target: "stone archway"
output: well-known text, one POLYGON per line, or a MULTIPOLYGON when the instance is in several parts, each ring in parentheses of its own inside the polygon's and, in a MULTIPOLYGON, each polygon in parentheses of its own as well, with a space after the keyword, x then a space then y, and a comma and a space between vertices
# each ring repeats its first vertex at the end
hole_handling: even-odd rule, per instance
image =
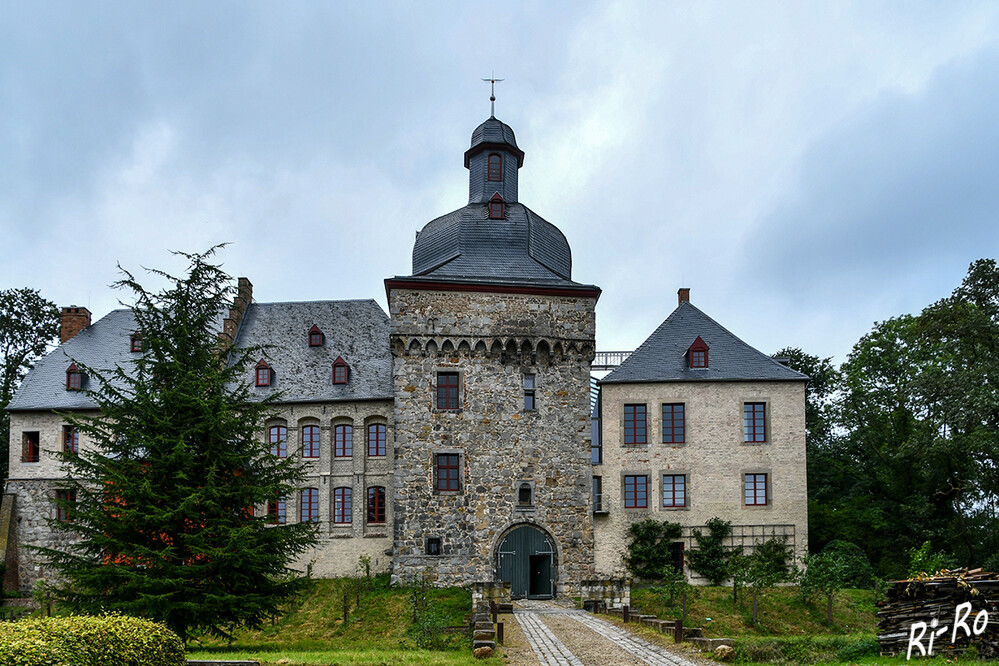
POLYGON ((558 572, 557 552, 552 538, 544 529, 532 524, 524 523, 511 528, 497 545, 495 555, 497 577, 498 581, 511 582, 511 598, 549 599, 555 596, 558 572))

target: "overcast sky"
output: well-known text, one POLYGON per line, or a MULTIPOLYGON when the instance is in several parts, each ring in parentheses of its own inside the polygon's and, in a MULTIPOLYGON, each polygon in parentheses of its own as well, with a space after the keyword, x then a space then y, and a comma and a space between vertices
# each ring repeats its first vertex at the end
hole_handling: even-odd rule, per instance
POLYGON ((427 222, 468 202, 463 156, 472 130, 489 115, 487 76, 498 76, 496 116, 513 127, 526 158, 520 173, 520 200, 565 232, 573 250, 573 280, 599 285, 598 348, 633 349, 674 309, 678 287, 690 287, 693 303, 749 343, 768 353, 789 345, 840 362, 874 322, 919 309, 951 292, 974 259, 997 255, 999 186, 999 3, 991 2, 432 2, 0 2, 0 288, 30 286, 60 305, 86 305, 98 318, 117 306, 116 266, 179 268, 169 250, 200 251, 218 242, 232 242, 222 255, 227 272, 252 279, 256 301, 376 298, 385 308, 384 277, 410 274, 414 233, 427 222))

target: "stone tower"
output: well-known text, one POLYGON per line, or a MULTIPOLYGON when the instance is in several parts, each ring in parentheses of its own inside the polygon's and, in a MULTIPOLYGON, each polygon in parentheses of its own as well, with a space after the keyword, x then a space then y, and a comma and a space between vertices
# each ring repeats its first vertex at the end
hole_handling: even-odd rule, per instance
POLYGON ((395 440, 393 580, 405 581, 428 573, 441 584, 468 584, 478 581, 510 581, 514 597, 544 597, 577 591, 580 581, 593 577, 593 538, 590 451, 590 364, 594 354, 595 308, 600 289, 571 281, 571 252, 563 233, 518 201, 517 177, 524 158, 511 128, 492 116, 475 129, 463 161, 469 170, 469 205, 429 222, 418 234, 413 251, 413 275, 385 280, 389 305, 395 391, 395 440))

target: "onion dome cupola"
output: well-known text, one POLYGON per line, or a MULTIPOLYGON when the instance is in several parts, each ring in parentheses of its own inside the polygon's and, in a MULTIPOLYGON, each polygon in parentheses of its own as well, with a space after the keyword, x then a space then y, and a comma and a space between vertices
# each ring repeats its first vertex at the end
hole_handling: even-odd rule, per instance
POLYGON ((464 153, 464 164, 469 170, 469 204, 489 202, 497 193, 505 203, 513 203, 517 201, 518 191, 518 170, 523 165, 524 153, 517 145, 513 129, 492 116, 473 130, 470 148, 464 153))

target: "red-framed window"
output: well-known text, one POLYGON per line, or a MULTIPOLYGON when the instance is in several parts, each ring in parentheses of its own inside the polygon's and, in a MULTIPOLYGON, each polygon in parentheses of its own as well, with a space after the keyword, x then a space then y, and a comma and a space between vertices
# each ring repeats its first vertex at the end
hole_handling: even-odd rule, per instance
POLYGON ((69 425, 65 425, 62 432, 63 438, 63 452, 69 454, 79 454, 79 431, 74 427, 69 425))
POLYGON ((489 219, 505 219, 505 204, 502 198, 499 194, 495 194, 489 201, 488 215, 489 219))
POLYGON ((133 333, 130 337, 130 352, 142 352, 142 339, 141 335, 137 333, 133 333))
POLYGON ((487 181, 495 182, 502 181, 502 156, 497 153, 493 153, 488 156, 487 181))
POLYGON ((287 458, 287 427, 282 425, 275 425, 268 428, 268 442, 270 445, 270 454, 280 458, 287 458))
POLYGON ((275 499, 268 501, 266 510, 268 522, 272 524, 285 524, 287 519, 286 512, 286 500, 282 495, 275 499))
POLYGON ((40 433, 36 431, 24 432, 22 435, 22 447, 21 462, 30 463, 36 463, 40 461, 40 433))
POLYGON ((352 457, 353 453, 352 447, 353 429, 351 424, 341 424, 334 427, 334 456, 339 458, 346 457, 352 457))
POLYGON ((369 457, 384 457, 386 454, 386 425, 382 424, 370 424, 367 429, 367 452, 369 457))
POLYGON ((270 366, 262 359, 255 365, 255 385, 259 387, 266 387, 271 385, 272 377, 272 372, 270 366))
POLYGON ((460 458, 459 454, 436 454, 435 466, 436 490, 445 492, 460 491, 460 486, 459 476, 460 468, 460 458))
POLYGON ((314 324, 308 333, 308 343, 310 347, 322 346, 324 342, 324 333, 314 324))
POLYGON ((699 335, 688 349, 689 367, 693 369, 708 368, 708 355, 709 347, 699 335))
POLYGON ((642 404, 626 404, 624 407, 624 444, 628 445, 633 444, 647 444, 647 438, 646 405, 642 404))
POLYGON ((304 488, 300 494, 300 522, 318 522, 319 518, 319 504, 318 500, 319 492, 317 488, 304 488))
POLYGON ((332 378, 333 384, 346 384, 349 379, 349 366, 340 356, 334 361, 333 368, 333 373, 332 378))
POLYGON ((301 430, 302 458, 320 458, 320 430, 319 426, 313 425, 304 425, 301 430))
POLYGON ((662 482, 662 506, 669 508, 685 507, 687 504, 686 479, 686 475, 663 475, 662 482))
POLYGON ((768 474, 752 473, 744 475, 744 497, 746 506, 760 506, 768 504, 768 474))
POLYGON ((744 403, 744 442, 749 443, 758 443, 767 441, 766 434, 766 403, 744 403))
POLYGON ((76 500, 76 494, 74 490, 56 490, 56 520, 60 522, 71 522, 73 519, 73 506, 76 500))
POLYGON ((66 374, 66 390, 82 390, 83 379, 82 374, 77 365, 74 363, 68 367, 66 374))
POLYGON ((348 487, 339 487, 334 489, 333 523, 338 524, 348 524, 352 522, 352 488, 348 487))
POLYGON ((367 522, 371 524, 381 524, 386 522, 385 493, 385 488, 380 486, 375 486, 367 488, 367 506, 366 508, 367 522))
POLYGON ((624 509, 648 508, 648 475, 626 475, 624 478, 624 509))
POLYGON ((459 407, 459 373, 455 372, 437 372, 436 405, 438 410, 457 410, 459 407))
POLYGON ((685 407, 683 403, 662 404, 662 439, 663 443, 667 443, 676 444, 685 442, 685 407))

